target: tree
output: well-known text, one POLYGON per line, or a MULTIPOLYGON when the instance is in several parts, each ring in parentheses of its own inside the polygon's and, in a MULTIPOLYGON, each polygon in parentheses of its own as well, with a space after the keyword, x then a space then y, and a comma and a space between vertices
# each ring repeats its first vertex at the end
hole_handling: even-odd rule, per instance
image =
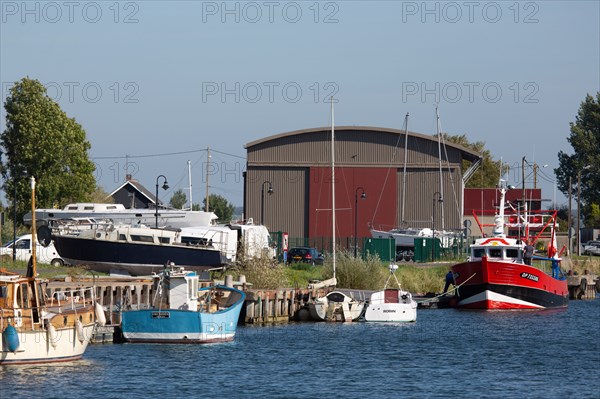
POLYGON ((90 202, 105 203, 114 203, 114 198, 109 195, 103 188, 97 185, 95 189, 90 195, 90 202))
MULTIPOLYGON (((218 217, 220 222, 225 223, 230 221, 234 211, 234 205, 229 203, 225 198, 219 195, 211 194, 209 197, 209 210, 215 213, 218 217)), ((203 201, 203 209, 206 209, 206 198, 203 201)))
POLYGON ((175 191, 172 196, 169 202, 170 206, 173 208, 178 209, 182 209, 184 208, 187 201, 187 197, 183 190, 179 189, 180 190, 175 191))
POLYGON ((580 176, 581 184, 580 191, 583 217, 585 225, 589 227, 600 227, 600 216, 597 210, 600 205, 600 92, 598 92, 595 99, 589 93, 581 104, 574 123, 570 123, 570 135, 567 139, 573 148, 574 152, 571 156, 562 150, 558 152, 559 167, 554 170, 557 181, 557 186, 562 193, 568 196, 569 188, 576 199, 577 197, 577 185, 580 176))
MULTIPOLYGON (((498 184, 500 171, 498 162, 493 159, 490 151, 485 148, 485 142, 479 141, 473 143, 469 142, 465 134, 452 136, 444 132, 443 139, 446 141, 457 144, 481 154, 483 159, 478 171, 473 175, 466 185, 467 188, 493 188, 498 184)), ((470 165, 470 161, 463 161, 462 172, 466 171, 470 165)))
POLYGON ((36 206, 40 208, 50 208, 57 204, 62 207, 67 203, 88 201, 96 186, 94 175, 94 164, 88 159, 88 151, 91 147, 84 130, 73 118, 69 118, 56 102, 49 97, 45 88, 38 80, 24 78, 12 87, 5 103, 6 117, 6 128, 0 136, 0 143, 4 150, 5 158, 0 163, 4 180, 4 189, 13 209, 17 207, 17 224, 31 207, 31 193, 29 177, 34 176, 37 182, 36 189, 36 206))

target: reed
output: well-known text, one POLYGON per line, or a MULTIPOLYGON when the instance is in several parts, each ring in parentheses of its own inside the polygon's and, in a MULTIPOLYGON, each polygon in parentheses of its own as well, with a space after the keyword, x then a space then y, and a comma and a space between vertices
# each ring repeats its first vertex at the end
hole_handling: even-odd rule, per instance
POLYGON ((236 262, 233 266, 220 273, 223 274, 230 274, 235 278, 245 274, 247 282, 252 283, 252 288, 267 289, 276 289, 288 287, 290 284, 287 277, 284 266, 275 262, 267 257, 257 258, 252 257, 244 259, 236 262))

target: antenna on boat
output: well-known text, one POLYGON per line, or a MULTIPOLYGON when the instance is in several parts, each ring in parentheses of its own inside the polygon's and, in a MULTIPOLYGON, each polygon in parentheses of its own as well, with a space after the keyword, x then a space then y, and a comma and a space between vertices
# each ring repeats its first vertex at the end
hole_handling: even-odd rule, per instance
POLYGON ((205 202, 206 202, 205 207, 205 211, 209 213, 209 178, 208 180, 209 174, 209 167, 211 155, 210 154, 210 149, 211 148, 207 147, 207 154, 206 175, 206 197, 205 202))
MULTIPOLYGON (((442 160, 441 139, 441 135, 440 120, 439 113, 438 104, 436 104, 436 126, 438 138, 438 157, 439 167, 440 193, 440 197, 444 197, 442 169, 442 160)), ((442 231, 445 230, 444 215, 444 208, 442 205, 441 210, 442 231)), ((434 228, 435 230, 435 225, 434 228)))

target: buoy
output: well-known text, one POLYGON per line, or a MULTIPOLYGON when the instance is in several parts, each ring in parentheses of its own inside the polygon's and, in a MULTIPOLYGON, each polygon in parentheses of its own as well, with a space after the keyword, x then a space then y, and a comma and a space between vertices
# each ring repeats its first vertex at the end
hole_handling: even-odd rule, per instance
POLYGON ((95 304, 95 308, 96 320, 98 324, 98 325, 103 326, 106 324, 106 317, 102 306, 97 302, 95 304))
POLYGON ((19 339, 17 331, 14 326, 8 325, 3 332, 3 338, 7 345, 7 349, 12 352, 16 352, 20 345, 19 339))
POLYGON ((83 343, 85 339, 84 334, 83 326, 81 321, 77 319, 76 324, 76 331, 78 340, 82 343, 83 343))
POLYGON ((49 341, 53 348, 56 348, 58 340, 58 338, 56 330, 54 326, 50 323, 48 325, 47 331, 47 335, 48 341, 49 341))

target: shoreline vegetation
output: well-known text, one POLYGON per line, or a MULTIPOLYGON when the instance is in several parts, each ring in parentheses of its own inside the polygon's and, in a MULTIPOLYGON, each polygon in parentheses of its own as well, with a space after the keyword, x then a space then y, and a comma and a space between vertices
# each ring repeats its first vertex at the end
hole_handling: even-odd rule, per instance
MULTIPOLYGON (((233 275, 234 280, 243 274, 254 289, 306 288, 310 281, 330 279, 333 275, 332 264, 326 261, 323 266, 314 266, 304 263, 297 263, 286 265, 265 259, 251 259, 235 264, 222 271, 212 272, 212 278, 219 279, 228 274, 233 275)), ((336 265, 336 277, 340 288, 367 290, 381 290, 389 274, 389 264, 381 261, 377 257, 355 258, 349 252, 342 252, 338 254, 336 265)), ((404 289, 415 294, 440 293, 443 289, 445 275, 452 264, 462 261, 462 258, 431 263, 398 263, 397 277, 404 289)), ((562 270, 566 273, 570 270, 579 275, 584 274, 586 270, 590 273, 600 275, 600 258, 589 256, 564 257, 561 264, 562 270)), ((49 279, 66 277, 102 275, 82 267, 65 266, 55 267, 45 264, 37 264, 40 277, 49 279)), ((2 261, 0 267, 15 272, 26 274, 27 262, 2 261)), ((547 261, 543 269, 549 273, 551 265, 547 261)))

